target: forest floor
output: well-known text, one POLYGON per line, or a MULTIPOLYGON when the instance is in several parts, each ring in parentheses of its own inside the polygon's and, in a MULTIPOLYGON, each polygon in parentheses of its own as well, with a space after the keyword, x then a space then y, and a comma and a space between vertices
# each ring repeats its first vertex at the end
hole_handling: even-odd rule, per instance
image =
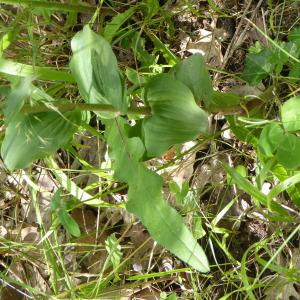
MULTIPOLYGON (((193 270, 155 242, 141 223, 124 209, 128 190, 113 180, 108 158, 106 144, 99 133, 105 128, 93 114, 88 129, 76 134, 72 146, 58 151, 52 160, 39 160, 30 168, 10 173, 2 162, 0 169, 0 299, 5 300, 38 299, 159 299, 163 300, 186 299, 272 299, 295 300, 300 299, 300 257, 299 230, 295 231, 299 223, 299 208, 285 190, 277 197, 291 212, 294 218, 289 222, 269 218, 249 193, 231 181, 222 163, 234 166, 254 184, 261 175, 257 148, 250 140, 260 129, 259 125, 244 136, 229 121, 236 117, 246 117, 239 111, 229 115, 221 111, 209 115, 210 139, 204 141, 200 139, 184 144, 182 149, 173 147, 163 156, 150 161, 149 166, 159 169, 164 181, 164 194, 169 203, 179 212, 203 248, 210 262, 211 272, 204 274, 193 270), (81 237, 74 237, 65 227, 60 225, 51 206, 54 192, 66 177, 98 200, 100 191, 104 205, 92 206, 84 204, 78 205, 72 197, 68 211, 81 230, 81 237)), ((279 106, 290 96, 299 94, 299 82, 285 80, 287 70, 283 69, 280 76, 269 76, 256 85, 246 83, 240 76, 245 67, 249 47, 271 47, 269 39, 286 42, 290 31, 300 24, 300 2, 290 0, 205 0, 81 1, 95 10, 83 12, 78 0, 59 1, 16 1, 23 5, 0 1, 1 46, 0 71, 1 75, 0 97, 4 101, 8 84, 15 84, 18 74, 7 73, 1 66, 2 58, 35 67, 52 67, 58 70, 68 70, 71 56, 71 38, 89 22, 93 30, 101 34, 114 17, 132 8, 132 11, 118 28, 111 44, 121 68, 130 79, 136 71, 142 74, 167 72, 173 57, 184 59, 196 53, 202 54, 206 61, 215 91, 237 94, 242 97, 259 97, 271 86, 279 82, 276 93, 266 107, 255 101, 245 109, 262 111, 260 119, 278 118, 279 106), (51 3, 65 3, 66 7, 51 8, 51 3)), ((77 86, 71 82, 36 79, 36 84, 56 99, 80 100, 77 86)), ((266 194, 282 179, 268 173, 260 190, 266 194)), ((1 140, 6 125, 1 121, 1 140)))

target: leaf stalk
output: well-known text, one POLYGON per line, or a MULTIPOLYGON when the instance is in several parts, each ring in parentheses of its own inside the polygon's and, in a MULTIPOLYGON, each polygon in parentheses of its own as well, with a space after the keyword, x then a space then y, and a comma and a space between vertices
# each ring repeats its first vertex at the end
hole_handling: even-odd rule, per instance
MULTIPOLYGON (((37 113, 53 111, 58 110, 56 111, 64 112, 78 110, 82 110, 100 112, 109 112, 119 114, 123 114, 119 110, 111 105, 101 104, 78 103, 64 103, 54 102, 46 105, 44 104, 40 104, 32 106, 28 104, 24 105, 21 110, 24 113, 37 113)), ((151 111, 150 107, 129 107, 126 112, 126 114, 151 115, 151 111)))

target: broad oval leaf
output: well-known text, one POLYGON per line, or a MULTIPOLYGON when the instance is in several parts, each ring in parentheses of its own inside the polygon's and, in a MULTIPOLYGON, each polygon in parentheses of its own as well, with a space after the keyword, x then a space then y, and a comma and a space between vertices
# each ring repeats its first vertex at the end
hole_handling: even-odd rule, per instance
POLYGON ((283 125, 286 131, 292 132, 300 130, 300 96, 298 96, 290 99, 286 101, 283 105, 281 109, 281 117, 283 125))
POLYGON ((196 138, 199 134, 207 131, 208 125, 208 119, 207 115, 196 103, 192 93, 188 87, 179 81, 166 74, 161 74, 151 79, 146 88, 145 96, 147 102, 151 108, 152 112, 152 116, 144 119, 143 125, 144 139, 148 157, 160 156, 171 146, 178 143, 182 143, 196 138))
POLYGON ((300 27, 296 27, 298 28, 295 28, 289 31, 288 36, 288 40, 295 43, 300 50, 300 27))
POLYGON ((241 78, 251 85, 253 85, 253 86, 258 84, 270 74, 273 70, 275 66, 270 62, 270 58, 273 55, 271 50, 269 49, 264 49, 259 53, 248 53, 246 59, 246 65, 244 70, 241 76, 241 78))
POLYGON ((7 127, 1 150, 1 155, 7 167, 11 170, 28 167, 34 160, 43 158, 54 153, 58 149, 67 143, 72 137, 77 128, 76 124, 80 123, 81 113, 76 111, 63 114, 62 115, 56 112, 47 112, 32 114, 19 114, 10 121, 7 127))
POLYGON ((212 104, 212 99, 213 93, 212 82, 205 63, 203 56, 200 54, 195 54, 185 59, 180 62, 174 67, 172 71, 174 74, 176 79, 180 81, 190 88, 194 96, 197 103, 204 101, 205 106, 208 106, 212 104))
POLYGON ((289 133, 287 133, 282 140, 282 141, 277 151, 277 158, 280 164, 281 163, 285 168, 290 169, 295 169, 299 167, 300 165, 300 138, 293 134, 289 133))
MULTIPOLYGON (((113 106, 125 113, 127 105, 124 96, 124 86, 119 69, 118 70, 117 60, 109 43, 102 37, 91 30, 87 24, 83 30, 77 33, 72 40, 71 45, 73 56, 71 60, 70 67, 73 75, 78 85, 80 93, 86 102, 96 104, 108 104, 113 106)), ((114 117, 114 114, 102 113, 101 117, 114 117)))
POLYGON ((237 110, 241 110, 241 106, 238 105, 243 102, 244 98, 239 95, 231 93, 225 93, 217 91, 213 91, 212 98, 211 102, 206 106, 209 111, 214 112, 226 114, 231 114, 237 110))
POLYGON ((164 199, 162 194, 163 180, 159 175, 151 171, 140 161, 145 150, 141 139, 136 137, 132 138, 127 137, 124 129, 125 123, 123 119, 119 118, 113 121, 106 121, 106 132, 109 149, 109 153, 115 164, 115 177, 123 182, 127 182, 129 187, 128 196, 128 201, 126 205, 128 211, 134 213, 142 222, 146 227, 153 238, 160 244, 166 248, 179 258, 187 263, 198 271, 205 272, 209 272, 209 265, 205 253, 191 233, 185 225, 181 217, 176 210, 170 207, 164 199))
POLYGON ((261 152, 265 155, 269 157, 272 157, 274 153, 275 153, 281 142, 284 136, 284 131, 280 125, 276 123, 272 123, 265 126, 262 131, 260 135, 258 145, 261 152))

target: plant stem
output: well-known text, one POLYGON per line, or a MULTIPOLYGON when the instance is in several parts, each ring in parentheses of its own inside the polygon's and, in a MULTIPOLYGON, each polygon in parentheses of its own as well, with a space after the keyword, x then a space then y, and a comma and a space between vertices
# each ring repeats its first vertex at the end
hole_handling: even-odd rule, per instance
MULTIPOLYGON (((121 114, 121 112, 113 106, 104 104, 98 104, 78 103, 70 103, 54 102, 48 105, 40 104, 32 106, 27 104, 23 106, 21 111, 24 113, 36 113, 53 111, 57 110, 61 112, 64 112, 78 110, 82 110, 102 112, 108 112, 117 113, 121 114)), ((151 111, 150 107, 129 107, 125 113, 130 114, 151 115, 151 111)))
MULTIPOLYGON (((38 8, 42 8, 50 10, 64 11, 67 12, 77 12, 94 13, 96 9, 96 6, 85 5, 79 4, 74 4, 69 3, 69 4, 57 2, 51 2, 47 0, 46 1, 38 0, 1 0, 0 3, 16 5, 19 5, 29 7, 38 8)), ((103 12, 109 12, 107 11, 114 12, 107 8, 101 8, 102 13, 103 12)))

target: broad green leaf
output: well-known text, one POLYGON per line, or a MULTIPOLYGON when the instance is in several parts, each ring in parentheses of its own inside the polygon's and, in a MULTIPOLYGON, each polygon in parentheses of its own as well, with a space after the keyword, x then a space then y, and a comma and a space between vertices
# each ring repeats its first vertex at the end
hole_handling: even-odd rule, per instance
MULTIPOLYGON (((97 104, 111 104, 122 112, 125 112, 127 104, 125 100, 123 91, 124 87, 118 67, 116 58, 109 43, 102 37, 91 30, 87 24, 83 30, 77 33, 72 40, 71 43, 73 54, 70 65, 72 73, 78 83, 79 91, 86 102, 97 104)), ((111 114, 107 113, 106 114, 102 113, 101 117, 115 117, 111 114)))
POLYGON ((148 157, 157 156, 161 156, 172 145, 189 141, 196 138, 201 133, 206 133, 208 126, 208 119, 207 115, 201 108, 197 106, 192 93, 186 85, 166 74, 161 74, 151 79, 146 88, 145 97, 146 95, 146 101, 151 108, 152 112, 152 116, 144 119, 143 125, 145 145, 148 157))
POLYGON ((275 74, 279 75, 280 74, 282 70, 284 65, 285 65, 289 62, 294 62, 295 61, 291 61, 289 54, 296 58, 299 56, 298 52, 299 52, 295 43, 289 42, 288 43, 284 42, 276 42, 279 46, 279 48, 274 47, 272 50, 272 54, 269 59, 269 61, 274 67, 275 74), (281 49, 285 50, 286 51, 282 51, 281 49))
POLYGON ((290 71, 288 77, 290 77, 292 78, 289 78, 289 81, 293 83, 298 83, 300 80, 300 63, 295 63, 290 67, 290 71))
POLYGON ((271 50, 269 49, 264 49, 259 53, 251 53, 247 54, 246 61, 246 65, 244 70, 241 76, 241 78, 247 82, 251 85, 257 85, 271 73, 275 66, 270 62, 270 57, 273 55, 271 50))
POLYGON ((22 77, 27 77, 32 76, 38 79, 43 80, 59 81, 70 82, 74 82, 72 75, 65 71, 61 71, 51 67, 43 67, 33 66, 15 62, 13 61, 0 58, 0 73, 22 77))
POLYGON ((203 56, 200 54, 195 54, 183 60, 176 65, 172 70, 174 74, 176 79, 177 79, 189 87, 192 92, 197 103, 204 102, 205 106, 209 107, 212 103, 213 91, 211 78, 210 78, 203 56))
MULTIPOLYGON (((242 165, 239 165, 234 168, 237 173, 244 178, 248 177, 247 176, 247 172, 248 174, 246 167, 242 165)), ((227 184, 231 185, 236 184, 238 183, 229 175, 231 174, 227 174, 227 184)))
POLYGON ((286 131, 291 132, 297 131, 300 130, 300 96, 296 96, 288 100, 282 105, 281 112, 281 119, 284 127, 286 131))
POLYGON ((202 225, 202 220, 200 216, 194 216, 192 219, 192 231, 193 235, 196 239, 200 239, 206 235, 206 231, 204 229, 202 225))
POLYGON ((278 160, 285 168, 290 169, 295 169, 299 167, 300 165, 300 138, 295 135, 290 133, 286 133, 279 146, 277 151, 277 155, 276 155, 278 160))
POLYGON ((10 121, 7 127, 1 150, 1 155, 7 167, 11 170, 28 167, 34 160, 40 159, 50 155, 70 141, 77 128, 76 124, 80 123, 81 116, 80 112, 74 111, 76 112, 70 112, 63 115, 55 112, 51 112, 32 114, 19 114, 10 121))
POLYGON ((258 145, 261 152, 265 155, 269 157, 273 156, 273 155, 279 146, 284 136, 284 131, 281 126, 277 123, 272 123, 265 126, 262 131, 259 138, 258 145))
POLYGON ((295 28, 291 30, 288 34, 288 40, 295 43, 297 46, 299 50, 300 48, 300 27, 296 28, 295 28))
MULTIPOLYGON (((75 3, 67 3, 69 2, 62 3, 58 1, 38 0, 24 0, 20 1, 10 0, 4 0, 6 1, 2 1, 2 3, 12 4, 18 6, 22 6, 27 7, 34 12, 38 11, 39 12, 44 12, 44 11, 50 14, 52 11, 65 12, 78 12, 89 13, 91 14, 95 12, 95 6, 88 5, 87 3, 81 3, 83 4, 75 3)), ((103 11, 106 8, 102 8, 103 11)))
POLYGON ((175 293, 173 293, 167 297, 166 300, 177 300, 178 299, 175 293))
POLYGON ((179 258, 201 272, 209 272, 209 267, 208 262, 204 252, 191 233, 184 224, 182 219, 175 209, 171 208, 164 199, 162 194, 163 180, 159 175, 151 171, 140 161, 144 153, 145 149, 140 138, 128 138, 124 130, 125 122, 122 118, 118 118, 114 120, 106 121, 106 132, 110 155, 115 163, 115 176, 118 180, 128 183, 129 188, 128 193, 128 201, 126 206, 128 211, 135 214, 142 222, 148 230, 152 237, 160 244, 165 247, 179 258))
POLYGON ((121 13, 119 13, 115 16, 112 19, 109 23, 107 23, 104 29, 103 36, 110 44, 111 42, 114 37, 118 32, 119 28, 132 16, 135 11, 137 7, 135 6, 133 6, 121 13))
POLYGON ((232 114, 236 108, 241 109, 242 109, 242 107, 238 105, 243 101, 243 97, 239 95, 231 93, 226 93, 215 91, 213 91, 211 101, 207 107, 208 110, 214 112, 220 112, 226 114, 232 114))
POLYGON ((139 73, 139 72, 129 67, 127 67, 126 70, 126 76, 129 81, 135 85, 139 86, 143 84, 145 84, 146 81, 144 76, 140 74, 139 73))
POLYGON ((25 101, 30 95, 32 91, 31 86, 31 77, 26 77, 28 78, 24 78, 20 79, 20 80, 16 86, 13 86, 11 93, 8 96, 5 102, 4 114, 6 123, 9 123, 20 111, 25 101))
POLYGON ((76 237, 79 237, 81 233, 78 225, 76 222, 69 214, 66 207, 66 203, 64 201, 61 196, 61 191, 62 190, 58 189, 53 196, 51 204, 51 209, 56 215, 59 221, 66 230, 72 235, 76 237))

